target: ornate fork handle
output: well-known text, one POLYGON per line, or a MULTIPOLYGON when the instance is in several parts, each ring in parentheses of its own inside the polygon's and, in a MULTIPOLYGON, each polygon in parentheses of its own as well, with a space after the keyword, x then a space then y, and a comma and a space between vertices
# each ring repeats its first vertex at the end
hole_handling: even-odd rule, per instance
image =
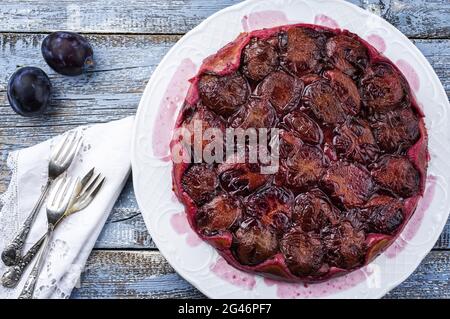
POLYGON ((21 257, 22 251, 27 237, 31 229, 33 223, 46 197, 50 187, 52 180, 49 178, 37 202, 33 208, 30 214, 25 221, 20 230, 16 236, 13 240, 3 251, 1 256, 2 260, 6 266, 15 266, 19 264, 22 258, 21 257))
POLYGON ((48 253, 50 246, 51 239, 54 230, 54 226, 50 224, 43 244, 44 247, 39 255, 38 259, 26 281, 21 293, 17 299, 32 299, 34 294, 35 288, 41 271, 44 265, 45 259, 48 253))
POLYGON ((22 277, 23 273, 28 266, 37 254, 42 246, 48 234, 44 234, 28 251, 21 259, 18 264, 7 269, 7 270, 3 275, 1 279, 1 283, 4 287, 9 288, 15 288, 22 277))

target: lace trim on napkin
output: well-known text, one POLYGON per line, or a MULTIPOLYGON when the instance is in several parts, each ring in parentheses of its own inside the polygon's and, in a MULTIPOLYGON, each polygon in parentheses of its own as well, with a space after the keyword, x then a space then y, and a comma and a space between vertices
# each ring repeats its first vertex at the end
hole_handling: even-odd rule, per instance
POLYGON ((8 169, 11 173, 11 177, 10 182, 7 189, 4 193, 0 195, 0 204, 2 207, 0 213, 0 247, 2 248, 11 240, 15 233, 19 228, 22 221, 23 221, 22 216, 19 216, 17 202, 17 158, 18 152, 11 152, 8 157, 6 163, 8 169))
MULTIPOLYGON (((0 203, 1 207, 0 214, 0 249, 3 249, 13 238, 13 237, 26 217, 19 216, 17 198, 17 160, 18 152, 11 152, 8 157, 6 163, 8 169, 11 173, 10 181, 7 189, 4 193, 0 195, 0 203)), ((14 298, 15 294, 15 290, 11 289, 5 289, 5 298, 14 298)), ((0 270, 2 275, 7 268, 0 260, 0 270)))

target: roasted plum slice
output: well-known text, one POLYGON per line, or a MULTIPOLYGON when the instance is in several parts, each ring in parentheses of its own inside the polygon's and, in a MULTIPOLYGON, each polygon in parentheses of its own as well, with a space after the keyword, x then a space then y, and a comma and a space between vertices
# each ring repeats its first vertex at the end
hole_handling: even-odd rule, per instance
POLYGON ((344 73, 350 76, 353 76, 359 73, 366 68, 369 60, 368 49, 352 36, 344 34, 339 34, 329 39, 326 44, 326 54, 333 65, 344 73))
POLYGON ((228 194, 220 194, 215 197, 209 202, 202 206, 197 212, 195 216, 196 224, 197 228, 205 235, 213 235, 229 229, 243 215, 244 209, 239 198, 228 194))
POLYGON ((217 172, 215 168, 211 165, 203 164, 192 164, 185 172, 181 180, 182 185, 183 189, 197 205, 202 205, 211 199, 214 195, 216 189, 219 183, 217 172))
POLYGON ((277 42, 276 38, 273 38, 266 40, 256 38, 252 38, 242 52, 242 71, 245 76, 254 81, 260 81, 277 68, 279 63, 277 48, 277 42))
POLYGON ((324 255, 324 250, 320 239, 316 235, 303 232, 300 228, 293 228, 283 236, 280 242, 280 249, 285 258, 286 263, 289 269, 294 275, 301 276, 305 276, 317 273, 322 266, 324 255))
POLYGON ((393 66, 387 63, 378 63, 370 66, 361 80, 361 93, 363 104, 370 110, 374 112, 386 112, 395 109, 405 99, 405 81, 402 76, 397 72, 393 66))
POLYGON ((256 163, 247 163, 226 163, 220 164, 218 168, 220 184, 221 184, 222 188, 228 192, 238 194, 248 194, 263 186, 271 177, 270 175, 261 173, 261 167, 256 163))
POLYGON ((302 100, 302 104, 311 110, 316 118, 326 124, 332 124, 343 123, 345 120, 345 114, 340 102, 336 98, 336 93, 328 80, 321 79, 306 86, 302 100))
POLYGON ((330 265, 344 269, 352 269, 362 265, 365 257, 367 248, 365 244, 365 233, 361 230, 355 229, 349 221, 344 221, 337 227, 333 228, 325 238, 325 244, 327 251, 326 259, 330 265))
POLYGON ((279 158, 282 159, 286 159, 293 154, 304 144, 303 141, 292 132, 288 131, 282 129, 282 130, 279 131, 279 158))
POLYGON ((353 119, 348 120, 342 125, 336 128, 333 140, 333 145, 335 146, 336 152, 345 158, 354 160, 363 164, 372 162, 376 159, 380 151, 374 137, 369 125, 365 120, 353 118, 353 119))
POLYGON ((199 94, 203 102, 206 106, 220 116, 227 117, 233 113, 242 105, 246 102, 250 93, 250 88, 245 78, 239 73, 237 72, 226 76, 220 76, 212 74, 203 74, 200 78, 198 85, 199 90, 199 94))
POLYGON ((407 157, 403 156, 389 155, 385 155, 376 163, 371 168, 372 176, 377 183, 382 187, 404 198, 410 197, 419 193, 420 175, 418 171, 407 157))
POLYGON ((375 184, 372 179, 370 173, 363 167, 359 165, 340 161, 332 164, 327 171, 323 179, 323 185, 333 198, 340 201, 344 207, 349 208, 362 205, 367 201, 375 189, 375 184))
POLYGON ((330 80, 331 84, 336 92, 336 98, 342 103, 342 108, 345 112, 355 116, 359 112, 361 104, 361 100, 359 92, 357 87, 354 81, 348 76, 340 71, 336 70, 329 70, 324 73, 325 77, 330 80))
POLYGON ((278 172, 275 177, 275 184, 280 185, 286 184, 291 187, 298 189, 304 188, 313 183, 317 183, 323 175, 328 164, 328 159, 324 155, 321 149, 318 147, 306 144, 292 133, 288 131, 280 130, 280 139, 279 156, 281 164, 278 172))
POLYGON ((368 231, 374 233, 393 234, 404 221, 403 208, 403 204, 401 200, 389 196, 381 195, 377 195, 370 199, 364 206, 364 214, 366 215, 368 227, 368 231))
POLYGON ((297 136, 303 141, 312 144, 320 144, 323 138, 323 134, 318 124, 307 115, 300 111, 293 111, 285 116, 283 119, 283 124, 288 130, 292 132, 297 136))
POLYGON ((331 203, 326 195, 318 189, 315 189, 308 192, 299 194, 295 199, 292 211, 292 221, 297 225, 305 232, 314 232, 319 233, 323 230, 335 225, 339 222, 339 210, 331 203))
POLYGON ((311 72, 321 70, 322 51, 325 43, 325 36, 321 33, 309 28, 296 28, 294 27, 280 34, 281 62, 289 71, 298 76, 300 76, 311 72))
POLYGON ((256 89, 256 95, 268 99, 279 115, 280 114, 284 114, 298 106, 300 101, 303 88, 303 83, 297 78, 282 71, 275 71, 265 78, 256 89))
POLYGON ((299 148, 294 151, 291 155, 286 158, 281 160, 281 165, 280 170, 284 177, 287 184, 295 188, 304 188, 320 181, 321 178, 325 172, 327 165, 327 160, 320 148, 306 144, 302 144, 299 148))
POLYGON ((374 116, 371 125, 379 147, 387 152, 401 152, 412 146, 418 139, 420 135, 419 128, 419 121, 417 115, 409 108, 403 108, 374 116))
POLYGON ((250 218, 243 222, 234 234, 233 249, 235 257, 241 264, 248 265, 255 265, 261 263, 275 255, 278 251, 278 241, 275 233, 254 219, 250 218))
POLYGON ((194 143, 201 143, 202 149, 210 142, 206 139, 201 138, 196 140, 193 136, 203 136, 203 133, 207 130, 218 130, 223 133, 225 130, 225 126, 223 122, 220 118, 216 116, 204 106, 199 105, 199 106, 192 108, 186 109, 184 115, 185 115, 184 120, 181 125, 184 128, 190 133, 190 146, 194 146, 194 143))
POLYGON ((349 77, 338 71, 327 71, 325 74, 326 78, 314 82, 306 86, 302 100, 303 105, 310 109, 317 119, 321 120, 326 124, 333 125, 344 122, 348 115, 356 115, 360 109, 360 99, 358 91, 354 82, 349 77))
POLYGON ((292 191, 280 187, 272 186, 267 188, 260 190, 246 198, 245 203, 247 209, 247 213, 257 219, 261 220, 262 224, 278 232, 285 231, 289 225, 291 217, 291 210, 294 198, 292 191))
POLYGON ((229 119, 230 126, 234 128, 241 128, 245 129, 252 128, 271 128, 274 124, 277 118, 276 112, 267 99, 259 98, 251 98, 248 103, 244 106, 236 113, 232 115, 229 119))

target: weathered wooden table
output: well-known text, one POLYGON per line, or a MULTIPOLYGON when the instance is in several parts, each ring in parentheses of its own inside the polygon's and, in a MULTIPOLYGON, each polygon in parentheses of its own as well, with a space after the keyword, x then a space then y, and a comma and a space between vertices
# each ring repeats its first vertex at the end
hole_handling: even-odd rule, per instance
MULTIPOLYGON (((66 0, 55 1, 37 0, 1 0, 0 8, 0 153, 4 164, 9 151, 32 145, 82 124, 104 122, 134 114, 142 92, 152 72, 169 48, 184 34, 214 12, 240 1, 236 0, 126 0, 86 0, 82 1, 66 0), (74 30, 86 34, 94 47, 97 64, 96 72, 83 77, 69 78, 55 74, 45 63, 41 57, 40 46, 42 40, 49 32, 63 29, 74 30), (6 82, 18 65, 33 65, 41 67, 48 73, 54 86, 55 98, 52 106, 43 118, 24 118, 16 115, 9 106, 6 95, 6 82)), ((204 296, 175 273, 156 248, 145 226, 136 203, 130 179, 115 206, 90 258, 79 287, 72 294, 73 298, 198 298, 204 296)), ((439 76, 448 94, 450 93, 450 2, 445 0, 352 0, 350 1, 385 18, 410 38, 429 60, 439 76)), ((450 222, 446 227, 435 247, 411 277, 389 294, 387 298, 450 298, 450 222)), ((9 173, 3 164, 0 172, 0 192, 4 191, 8 184, 9 173)))

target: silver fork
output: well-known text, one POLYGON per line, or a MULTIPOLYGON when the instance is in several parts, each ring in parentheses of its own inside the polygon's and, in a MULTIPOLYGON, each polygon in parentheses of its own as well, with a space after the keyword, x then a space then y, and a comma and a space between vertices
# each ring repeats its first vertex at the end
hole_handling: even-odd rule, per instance
POLYGON ((50 158, 48 169, 48 179, 37 202, 16 236, 9 245, 6 246, 1 255, 2 260, 6 266, 11 266, 17 265, 20 261, 23 248, 26 239, 29 233, 33 223, 41 207, 54 180, 64 172, 65 172, 72 162, 81 144, 82 136, 76 131, 74 132, 69 132, 59 143, 54 149, 50 158))
MULTIPOLYGON (((70 215, 71 215, 82 210, 88 206, 96 196, 103 184, 105 179, 101 174, 96 174, 94 177, 94 167, 82 179, 79 186, 77 187, 80 191, 73 203, 61 219, 56 223, 55 227, 64 219, 70 215)), ((48 234, 44 234, 28 251, 22 258, 18 265, 12 266, 3 274, 1 281, 2 285, 7 288, 14 288, 21 279, 24 272, 36 255, 43 243, 47 235, 48 234)))
POLYGON ((76 197, 77 193, 77 188, 79 184, 79 179, 70 178, 65 175, 58 179, 51 191, 47 205, 47 221, 48 225, 46 237, 43 244, 43 248, 40 253, 38 259, 31 272, 19 296, 19 299, 32 299, 39 275, 44 265, 44 262, 49 250, 52 236, 56 225, 60 219, 64 216, 76 197))

